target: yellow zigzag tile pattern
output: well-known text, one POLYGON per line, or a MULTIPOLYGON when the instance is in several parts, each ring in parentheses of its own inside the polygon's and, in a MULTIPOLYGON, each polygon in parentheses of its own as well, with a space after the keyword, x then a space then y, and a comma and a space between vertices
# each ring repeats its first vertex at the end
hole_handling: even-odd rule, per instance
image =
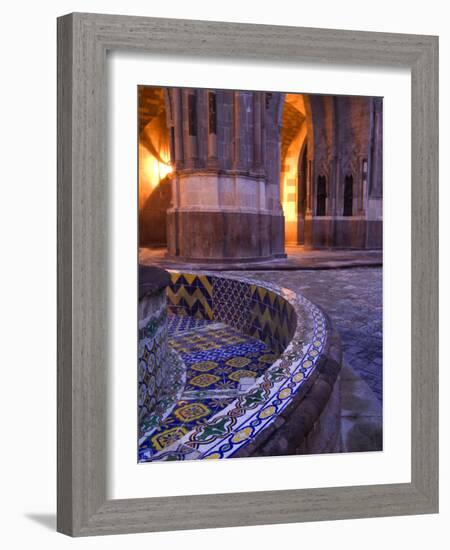
POLYGON ((251 289, 252 303, 250 323, 252 336, 260 338, 270 347, 279 353, 289 341, 293 329, 291 317, 293 312, 292 306, 287 303, 274 292, 259 286, 251 285, 251 289))
POLYGON ((203 275, 192 274, 184 273, 170 273, 171 279, 172 284, 176 284, 179 281, 184 279, 188 286, 193 286, 196 282, 196 281, 200 282, 203 287, 207 292, 212 299, 213 290, 212 285, 207 276, 203 275))
POLYGON ((267 346, 277 353, 282 352, 290 339, 295 328, 294 311, 291 305, 275 292, 258 285, 242 282, 243 289, 236 289, 237 280, 229 280, 230 291, 227 295, 227 280, 210 276, 185 273, 171 273, 171 284, 167 290, 168 303, 171 310, 178 315, 185 315, 210 320, 219 320, 225 322, 230 322, 230 317, 234 319, 233 307, 238 310, 241 317, 239 328, 248 334, 263 341, 267 346), (224 310, 224 301, 228 298, 230 302, 228 309, 224 310), (246 311, 242 313, 242 306, 246 311))
POLYGON ((212 302, 212 296, 213 292, 212 285, 206 276, 199 276, 194 274, 178 273, 171 273, 171 279, 172 283, 167 290, 167 296, 169 305, 176 306, 178 315, 190 315, 199 318, 213 319, 212 302))

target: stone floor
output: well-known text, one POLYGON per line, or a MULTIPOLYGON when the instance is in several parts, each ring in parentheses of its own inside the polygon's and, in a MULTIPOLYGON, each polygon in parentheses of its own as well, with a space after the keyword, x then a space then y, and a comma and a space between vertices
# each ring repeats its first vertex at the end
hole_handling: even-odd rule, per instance
POLYGON ((343 351, 343 366, 341 374, 341 452, 358 452, 382 449, 382 360, 383 350, 382 327, 382 268, 366 268, 349 269, 249 272, 245 275, 276 283, 300 292, 321 307, 332 319, 340 335, 343 351))
POLYGON ((300 245, 285 245, 287 257, 263 262, 253 262, 245 264, 239 262, 233 263, 216 263, 212 262, 202 263, 190 263, 166 258, 167 248, 141 248, 139 254, 139 263, 147 265, 155 265, 169 269, 199 270, 203 269, 214 270, 234 270, 238 271, 249 270, 263 271, 268 270, 304 270, 329 269, 355 267, 382 266, 382 250, 308 250, 300 245))
POLYGON ((382 401, 382 268, 354 268, 348 269, 286 271, 245 272, 246 276, 275 283, 299 292, 322 308, 332 319, 340 335, 344 354, 344 360, 367 384, 380 402, 382 401))
POLYGON ((341 452, 358 452, 382 450, 383 446, 382 425, 382 405, 365 381, 344 361, 341 372, 341 452))
MULTIPOLYGON (((235 274, 275 283, 299 292, 322 308, 331 318, 340 335, 343 351, 343 366, 341 374, 341 452, 382 450, 382 267, 358 267, 344 269, 247 271, 240 271, 235 274)), ((201 376, 203 369, 214 365, 202 365, 212 357, 197 357, 195 349, 190 349, 190 343, 180 339, 177 344, 173 339, 179 337, 178 330, 188 336, 194 328, 198 336, 204 322, 181 319, 171 325, 172 344, 181 345, 178 351, 186 354, 185 361, 191 354, 194 362, 200 361, 199 369, 191 369, 191 376, 201 376)), ((174 423, 169 420, 159 431, 167 433, 152 434, 141 447, 141 460, 149 460, 165 437, 169 439, 180 436, 171 431, 177 424, 186 429, 190 422, 201 422, 203 418, 177 418, 174 410, 174 423)), ((211 388, 215 391, 237 391, 240 376, 235 380, 229 379, 230 372, 237 368, 226 365, 218 358, 219 384, 226 384, 223 388, 211 388)), ((191 411, 192 400, 185 394, 184 401, 177 404, 180 411, 177 416, 189 414, 196 416, 205 414, 204 410, 191 411)), ((223 404, 210 401, 201 404, 214 408, 223 404)), ((254 354, 259 363, 259 355, 265 350, 253 349, 249 352, 254 354)), ((209 388, 193 387, 192 392, 204 391, 209 388)), ((231 396, 221 395, 221 400, 231 396)))

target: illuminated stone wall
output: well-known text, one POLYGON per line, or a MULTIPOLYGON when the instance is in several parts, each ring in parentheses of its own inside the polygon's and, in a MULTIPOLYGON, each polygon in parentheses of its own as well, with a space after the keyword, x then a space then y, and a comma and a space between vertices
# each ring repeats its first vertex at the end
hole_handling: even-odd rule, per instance
POLYGON ((284 221, 279 196, 279 121, 281 96, 277 94, 220 90, 178 89, 168 89, 168 119, 173 165, 171 206, 168 212, 168 252, 170 256, 194 260, 231 260, 270 259, 284 254, 284 221))
POLYGON ((169 135, 166 120, 166 110, 163 88, 139 87, 139 94, 139 224, 140 244, 145 246, 166 245, 167 239, 167 210, 170 204, 171 188, 168 176, 172 171, 169 146, 169 135))
POLYGON ((284 243, 300 244, 310 248, 382 248, 382 98, 178 88, 139 87, 139 225, 141 246, 167 246, 169 256, 195 261, 271 259, 284 256, 284 243))
POLYGON ((382 248, 382 99, 369 97, 331 96, 286 94, 283 113, 283 123, 281 131, 281 199, 286 221, 286 242, 297 243, 313 248, 382 248))
POLYGON ((299 157, 306 143, 307 133, 307 126, 304 99, 302 95, 298 94, 286 94, 284 104, 281 131, 281 202, 285 218, 285 239, 287 243, 297 244, 299 241, 298 218, 298 208, 300 180, 303 176, 299 171, 299 157))

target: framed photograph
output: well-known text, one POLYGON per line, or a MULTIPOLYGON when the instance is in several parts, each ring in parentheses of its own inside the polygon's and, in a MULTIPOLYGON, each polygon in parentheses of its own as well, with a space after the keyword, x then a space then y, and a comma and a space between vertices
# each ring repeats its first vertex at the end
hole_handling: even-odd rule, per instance
POLYGON ((75 13, 58 20, 58 531, 76 536, 432 513, 438 512, 438 37, 75 13))

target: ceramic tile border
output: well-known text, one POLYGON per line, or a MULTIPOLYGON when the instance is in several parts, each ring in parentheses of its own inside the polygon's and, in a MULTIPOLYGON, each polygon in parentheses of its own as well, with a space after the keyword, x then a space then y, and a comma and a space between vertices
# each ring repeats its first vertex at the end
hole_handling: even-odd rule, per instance
POLYGON ((291 305, 296 315, 297 324, 292 339, 282 354, 255 383, 248 392, 235 400, 227 407, 212 417, 202 426, 196 428, 168 447, 154 456, 152 460, 182 460, 194 458, 220 458, 231 457, 273 423, 299 393, 314 371, 325 345, 327 336, 327 326, 326 317, 320 309, 302 295, 274 284, 232 275, 221 276, 211 272, 195 272, 195 275, 237 280, 243 283, 262 287, 275 293, 291 305))

